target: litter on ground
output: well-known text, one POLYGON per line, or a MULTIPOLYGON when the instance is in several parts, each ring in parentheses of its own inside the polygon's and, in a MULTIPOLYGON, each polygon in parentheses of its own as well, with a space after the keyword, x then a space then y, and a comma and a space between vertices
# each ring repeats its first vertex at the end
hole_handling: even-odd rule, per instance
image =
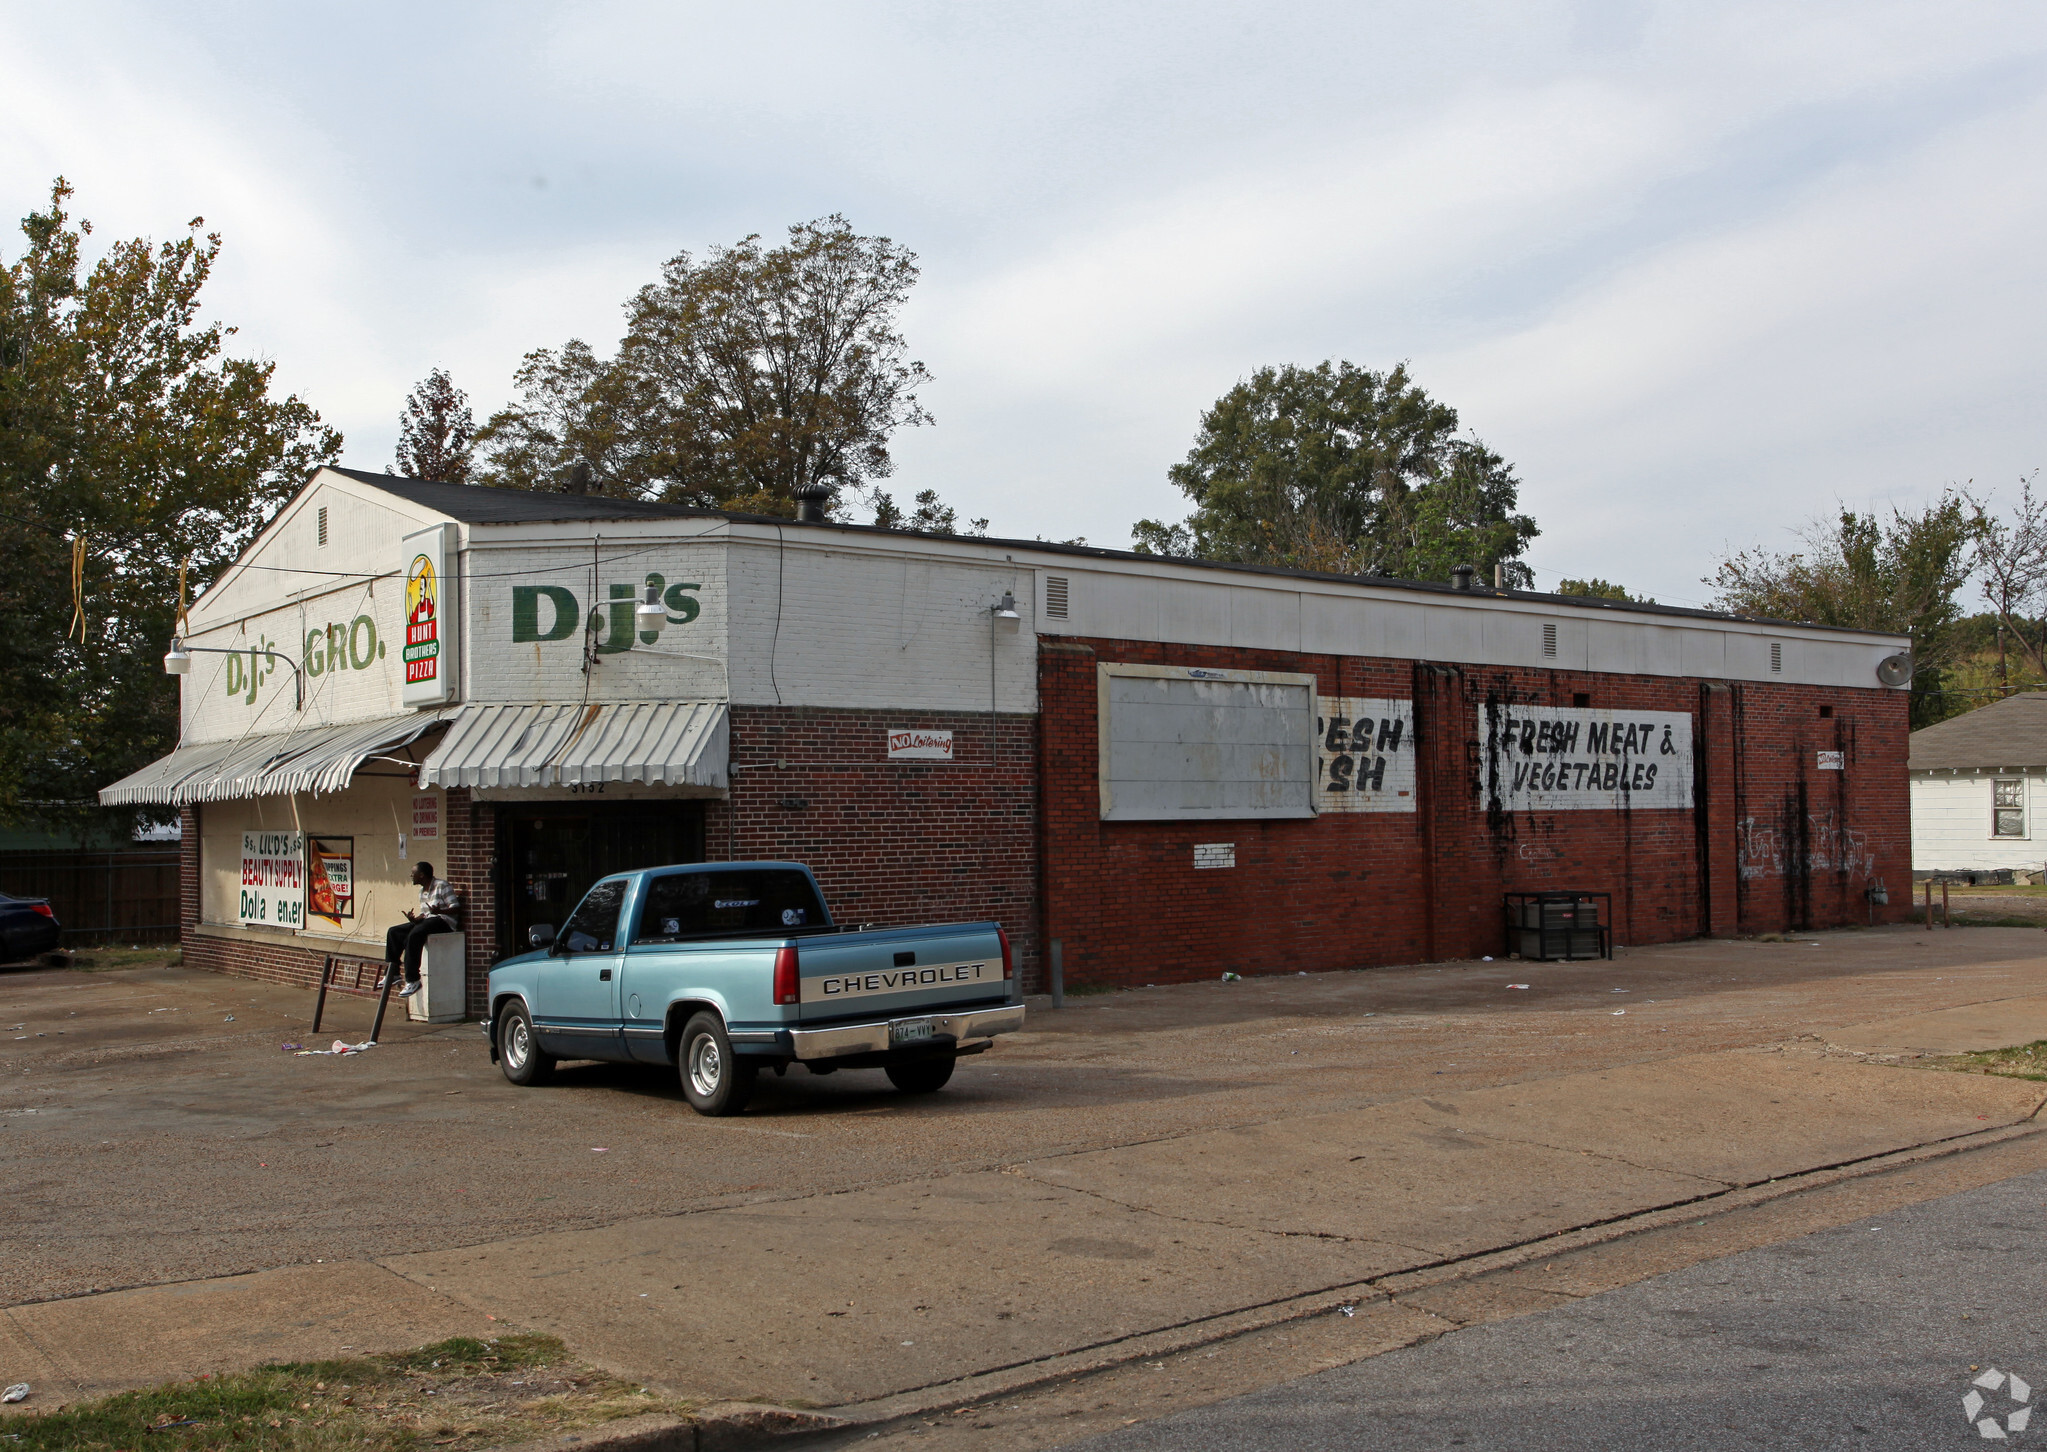
POLYGON ((297 1056, 346 1056, 365 1051, 376 1046, 376 1040, 369 1040, 354 1045, 337 1039, 328 1050, 296 1049, 297 1056))
POLYGON ((1523 983, 1513 983, 1504 986, 1512 990, 1528 990, 1531 985, 1523 983))
POLYGON ((8 1386, 0 1396, 0 1402, 9 1403, 17 1403, 26 1399, 30 1393, 30 1385, 26 1383, 18 1383, 8 1386))

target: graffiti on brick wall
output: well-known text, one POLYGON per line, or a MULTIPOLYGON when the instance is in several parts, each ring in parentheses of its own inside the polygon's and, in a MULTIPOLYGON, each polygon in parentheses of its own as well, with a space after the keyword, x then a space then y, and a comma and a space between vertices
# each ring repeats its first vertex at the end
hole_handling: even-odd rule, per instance
MULTIPOLYGON (((1863 879, 1874 874, 1875 855, 1865 831, 1841 824, 1832 809, 1821 815, 1807 814, 1805 865, 1807 873, 1835 871, 1863 879)), ((1784 875, 1786 856, 1793 854, 1779 828, 1751 816, 1742 819, 1737 828, 1737 872, 1744 881, 1784 875)))

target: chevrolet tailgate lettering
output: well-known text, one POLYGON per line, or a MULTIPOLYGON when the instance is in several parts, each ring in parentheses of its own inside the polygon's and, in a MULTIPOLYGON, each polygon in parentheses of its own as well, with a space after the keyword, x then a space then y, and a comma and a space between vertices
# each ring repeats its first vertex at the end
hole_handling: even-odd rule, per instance
POLYGON ((1001 981, 1000 965, 983 960, 939 965, 928 965, 802 979, 802 1000, 808 1003, 824 999, 840 1000, 945 985, 977 984, 1001 981))

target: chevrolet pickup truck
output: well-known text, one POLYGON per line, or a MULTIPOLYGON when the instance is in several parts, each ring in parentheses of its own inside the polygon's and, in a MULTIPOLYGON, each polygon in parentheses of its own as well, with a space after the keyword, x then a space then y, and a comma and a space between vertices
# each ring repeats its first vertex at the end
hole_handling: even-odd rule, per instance
POLYGON ((740 1114, 763 1068, 782 1074, 798 1062, 814 1074, 877 1067, 904 1093, 932 1093, 947 1084, 958 1058, 987 1050, 995 1036, 1022 1028, 1025 1007, 1009 1001, 1014 971, 1007 936, 995 921, 882 929, 845 928, 833 922, 809 868, 792 862, 737 862, 660 867, 612 875, 595 884, 560 929, 537 925, 528 934, 534 950, 500 963, 489 973, 489 1032, 493 1059, 515 1085, 535 1085, 549 1077, 559 1058, 676 1065, 687 1102, 702 1115, 740 1114))

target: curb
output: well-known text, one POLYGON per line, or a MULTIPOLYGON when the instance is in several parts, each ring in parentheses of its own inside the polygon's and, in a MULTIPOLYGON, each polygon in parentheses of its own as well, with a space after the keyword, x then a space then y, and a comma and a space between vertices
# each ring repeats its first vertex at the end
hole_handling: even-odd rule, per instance
POLYGON ((576 1432, 565 1432, 502 1447, 501 1452, 644 1452, 732 1452, 790 1438, 843 1429, 851 1425, 842 1418, 818 1412, 751 1403, 717 1403, 688 1419, 656 1414, 626 1419, 576 1432))
POLYGON ((1135 1362, 1179 1353, 1285 1323, 1332 1313, 1343 1307, 1397 1302, 1406 1294, 1444 1284, 1475 1279, 1546 1258, 1708 1216, 1743 1209, 1802 1192, 2040 1134, 2043 1126, 2030 1120, 1974 1132, 1756 1184, 1736 1185, 1707 1195, 1438 1264, 1337 1285, 1260 1306, 1243 1308, 996 1370, 832 1409, 842 1428, 869 1427, 938 1412, 1135 1362))

